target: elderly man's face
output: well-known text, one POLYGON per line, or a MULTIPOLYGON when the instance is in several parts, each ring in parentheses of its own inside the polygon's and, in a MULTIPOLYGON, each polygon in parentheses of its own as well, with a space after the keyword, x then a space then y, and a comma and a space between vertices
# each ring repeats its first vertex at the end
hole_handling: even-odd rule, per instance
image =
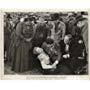
POLYGON ((82 21, 79 21, 77 24, 77 26, 81 28, 84 24, 86 22, 82 21))
POLYGON ((69 38, 70 37, 66 36, 64 38, 64 43, 67 44, 69 43, 69 38))

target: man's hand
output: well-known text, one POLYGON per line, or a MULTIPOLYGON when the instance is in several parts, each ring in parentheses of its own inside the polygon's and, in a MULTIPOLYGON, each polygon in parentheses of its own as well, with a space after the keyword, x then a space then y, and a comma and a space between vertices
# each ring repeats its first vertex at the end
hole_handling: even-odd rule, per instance
POLYGON ((63 58, 67 59, 68 58, 67 55, 63 55, 63 58))
POLYGON ((56 66, 59 62, 57 59, 55 62, 56 66))
POLYGON ((56 65, 52 65, 52 69, 56 69, 56 65))
POLYGON ((69 54, 64 54, 66 55, 62 55, 64 56, 62 57, 66 59, 70 57, 70 55, 69 54))
POLYGON ((56 65, 60 62, 57 60, 52 64, 52 68, 56 69, 56 65))

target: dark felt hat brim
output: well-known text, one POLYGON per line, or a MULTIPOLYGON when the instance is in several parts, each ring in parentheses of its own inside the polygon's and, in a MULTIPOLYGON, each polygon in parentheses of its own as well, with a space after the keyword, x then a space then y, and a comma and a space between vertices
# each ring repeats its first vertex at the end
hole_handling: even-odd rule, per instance
POLYGON ((80 18, 79 19, 78 17, 77 22, 82 21, 87 19, 82 17, 80 18))

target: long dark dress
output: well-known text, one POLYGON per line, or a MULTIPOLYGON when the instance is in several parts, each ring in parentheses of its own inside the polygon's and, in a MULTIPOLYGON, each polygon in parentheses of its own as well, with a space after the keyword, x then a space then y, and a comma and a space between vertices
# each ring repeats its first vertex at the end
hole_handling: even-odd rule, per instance
POLYGON ((11 54, 12 66, 12 70, 16 72, 23 72, 29 70, 31 65, 30 59, 32 59, 30 56, 30 50, 32 46, 31 42, 26 42, 25 39, 32 38, 33 31, 32 24, 31 26, 27 25, 23 22, 22 22, 18 23, 18 24, 16 28, 14 36, 12 39, 13 44, 11 46, 11 54))

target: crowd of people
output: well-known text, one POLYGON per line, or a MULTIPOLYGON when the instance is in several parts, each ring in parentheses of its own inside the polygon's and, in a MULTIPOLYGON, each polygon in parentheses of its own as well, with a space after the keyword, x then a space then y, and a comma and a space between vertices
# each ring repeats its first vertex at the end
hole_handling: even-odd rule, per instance
POLYGON ((35 68, 40 72, 45 75, 67 75, 72 75, 87 74, 88 72, 88 13, 86 12, 69 12, 65 13, 65 12, 60 13, 42 12, 32 13, 13 12, 9 13, 5 13, 4 18, 4 62, 11 66, 11 70, 17 73, 20 73, 35 69, 35 68))

